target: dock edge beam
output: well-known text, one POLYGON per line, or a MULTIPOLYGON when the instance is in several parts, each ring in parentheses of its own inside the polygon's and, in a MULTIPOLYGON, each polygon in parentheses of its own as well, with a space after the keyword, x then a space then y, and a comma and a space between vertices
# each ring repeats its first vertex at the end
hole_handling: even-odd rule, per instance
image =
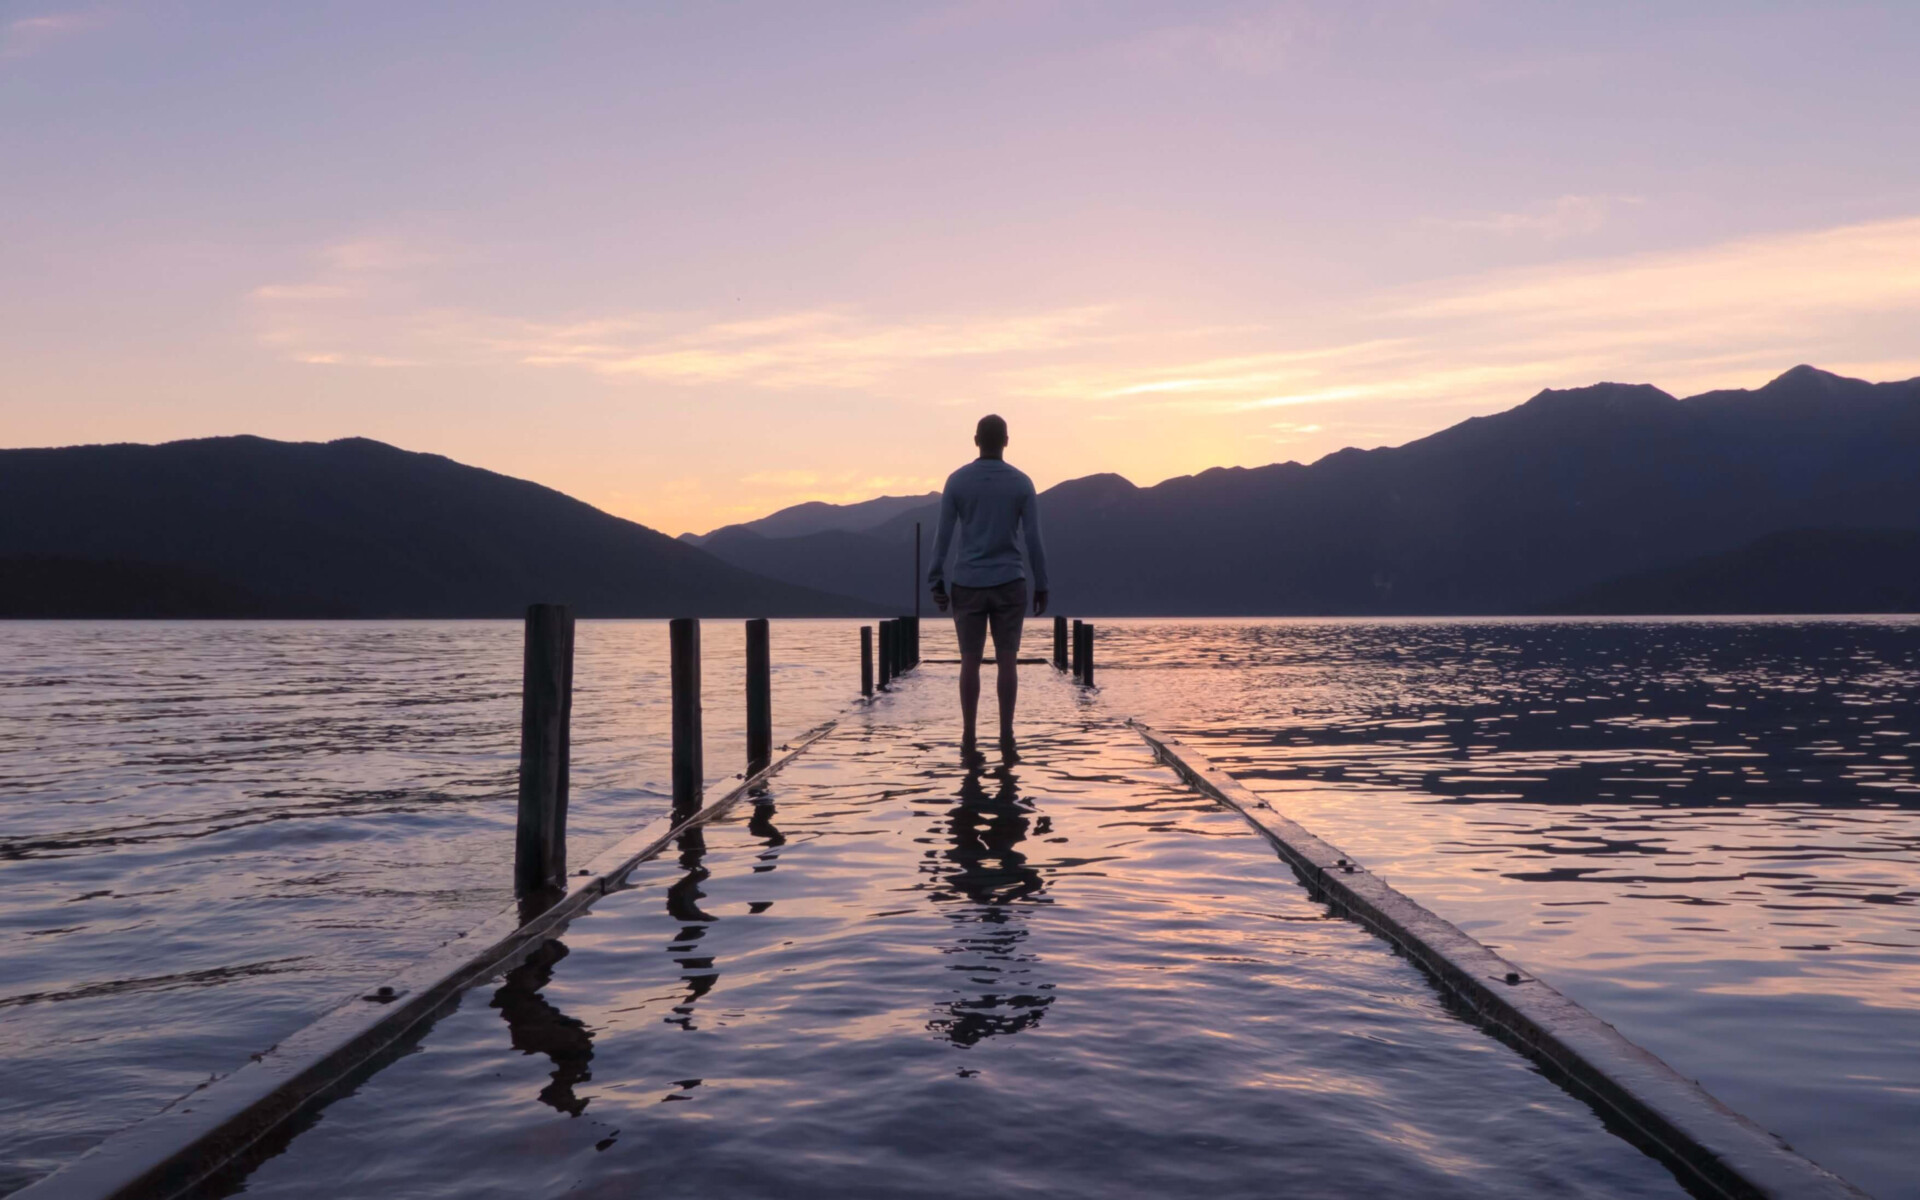
POLYGON ((1805 1198, 1861 1200, 1868 1194, 1793 1150, 1784 1141, 1726 1105, 1568 997, 1499 955, 1364 869, 1343 852, 1285 816, 1195 750, 1137 721, 1128 722, 1161 759, 1201 793, 1237 811, 1271 842, 1312 892, 1389 942, 1419 966, 1448 994, 1520 1051, 1544 1065, 1576 1095, 1622 1125, 1698 1194, 1732 1198, 1805 1198))
POLYGON ((432 1020, 459 994, 486 981, 562 931, 569 922, 603 896, 624 887, 629 871, 665 850, 681 833, 721 816, 838 726, 834 719, 792 740, 771 764, 685 819, 661 817, 598 855, 532 916, 524 900, 451 940, 367 995, 346 1001, 231 1072, 203 1084, 155 1114, 120 1130, 52 1173, 11 1195, 19 1200, 170 1200, 199 1186, 326 1095, 330 1089, 432 1020))

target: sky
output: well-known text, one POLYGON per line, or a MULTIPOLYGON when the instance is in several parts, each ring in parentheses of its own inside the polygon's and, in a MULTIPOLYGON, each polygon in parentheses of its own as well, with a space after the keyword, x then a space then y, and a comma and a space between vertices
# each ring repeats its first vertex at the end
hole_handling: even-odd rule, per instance
POLYGON ((1394 445, 1555 388, 1607 380, 1654 383, 1676 394, 1760 384, 1801 361, 1873 380, 1920 376, 1920 3, 1144 3, 1080 0, 835 3, 151 3, 0 0, 0 446, 147 441, 242 433, 303 441, 366 436, 541 482, 669 533, 704 530, 803 501, 929 491, 970 456, 973 421, 995 410, 1011 423, 1009 458, 1040 485, 1109 470, 1145 484, 1211 467, 1312 459, 1346 446, 1394 445))

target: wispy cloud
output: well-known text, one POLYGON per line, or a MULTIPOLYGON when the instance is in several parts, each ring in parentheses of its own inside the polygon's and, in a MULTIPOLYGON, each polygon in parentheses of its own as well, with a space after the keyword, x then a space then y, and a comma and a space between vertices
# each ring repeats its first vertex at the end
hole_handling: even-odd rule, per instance
POLYGON ((1534 209, 1463 218, 1432 219, 1429 224, 1445 228, 1515 237, 1526 237, 1557 241, 1596 233, 1605 228, 1620 208, 1642 205, 1642 197, 1615 195, 1578 195, 1568 194, 1534 209))
POLYGON ((105 22, 102 14, 94 11, 48 14, 14 19, 0 26, 0 60, 23 59, 39 53, 61 39, 102 26, 105 22))
POLYGON ((1158 69, 1195 68, 1252 75, 1268 74, 1286 67, 1307 41, 1319 33, 1323 22, 1308 5, 1278 4, 1222 19, 1185 22, 1157 28, 1111 43, 1105 55, 1130 66, 1158 69))
POLYGON ((1511 404, 1543 386, 1571 386, 1610 378, 1651 381, 1680 392, 1755 382, 1754 375, 1803 361, 1833 364, 1877 363, 1882 377, 1920 369, 1920 351, 1895 331, 1920 327, 1920 217, 1735 241, 1691 250, 1584 261, 1469 277, 1383 295, 1339 313, 1316 313, 1309 334, 1276 329, 1268 337, 1311 338, 1319 344, 1304 348, 1157 362, 1090 360, 1033 368, 1009 382, 1021 394, 1095 402, 1134 411, 1221 415, 1308 406, 1390 405, 1411 432, 1444 420, 1432 410, 1487 411, 1511 404))
POLYGON ((726 384, 776 389, 876 387, 917 366, 961 360, 980 363, 1082 347, 1114 335, 1104 327, 1114 309, 1103 304, 1042 311, 911 319, 879 317, 853 306, 811 308, 744 318, 718 319, 699 313, 638 311, 556 321, 418 303, 413 271, 436 260, 393 242, 353 242, 324 248, 311 279, 262 285, 249 293, 262 342, 299 362, 346 365, 479 365, 574 369, 608 377, 692 386, 726 384))
MULTIPOLYGON (((695 312, 617 312, 563 321, 434 305, 421 299, 437 257, 390 242, 346 242, 318 254, 310 278, 257 287, 250 296, 263 343, 297 362, 345 366, 455 365, 581 372, 604 378, 739 392, 831 388, 920 403, 1018 401, 1081 405, 1108 422, 1182 415, 1224 420, 1243 437, 1275 437, 1252 417, 1284 408, 1310 411, 1282 433, 1289 438, 1330 440, 1359 425, 1421 433, 1456 416, 1506 407, 1543 386, 1571 386, 1608 378, 1650 381, 1679 392, 1747 383, 1795 362, 1882 364, 1887 374, 1920 357, 1900 331, 1920 327, 1920 218, 1906 218, 1652 254, 1574 261, 1385 292, 1338 310, 1312 309, 1259 325, 1179 324, 1108 303, 996 313, 882 316, 858 307, 816 307, 726 320, 695 312)), ((845 496, 871 484, 817 482, 845 496)))
POLYGON ((855 471, 825 472, 802 470, 757 471, 742 477, 739 483, 752 487, 803 491, 811 498, 834 503, 868 499, 883 495, 918 495, 937 488, 941 481, 935 477, 911 475, 881 475, 855 471))

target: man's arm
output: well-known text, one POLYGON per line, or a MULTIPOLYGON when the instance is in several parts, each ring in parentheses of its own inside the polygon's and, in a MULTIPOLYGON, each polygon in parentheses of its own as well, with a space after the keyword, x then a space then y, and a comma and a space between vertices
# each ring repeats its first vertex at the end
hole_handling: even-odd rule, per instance
POLYGON ((1034 610, 1035 616, 1044 615, 1049 591, 1047 565, 1036 493, 1029 487, 1023 507, 1022 518, 1028 561, 1033 576, 1032 583, 1034 610))
POLYGON ((944 576, 945 564, 952 538, 957 515, 957 510, 951 478, 943 489, 931 565, 927 577, 938 608, 944 612, 948 604, 944 576))

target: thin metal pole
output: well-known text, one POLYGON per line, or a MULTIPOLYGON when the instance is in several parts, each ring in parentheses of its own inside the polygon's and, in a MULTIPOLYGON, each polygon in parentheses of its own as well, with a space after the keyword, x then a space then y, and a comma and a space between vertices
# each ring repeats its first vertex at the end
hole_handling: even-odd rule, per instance
POLYGON ((563 885, 566 877, 566 820, 569 788, 570 724, 574 619, 565 605, 533 604, 526 612, 523 666, 523 701, 515 863, 515 891, 521 896, 550 886, 563 885))
POLYGON ((914 567, 912 594, 914 598, 914 616, 917 621, 921 614, 921 595, 923 588, 921 570, 922 527, 920 522, 915 522, 914 567))
POLYGON ((697 618, 677 618, 670 622, 670 657, 673 808, 677 816, 689 815, 699 808, 704 786, 704 753, 702 723, 701 687, 700 625, 697 618))
POLYGON ((872 626, 861 626, 860 631, 860 683, 862 696, 870 698, 874 691, 874 631, 872 626))
POLYGON ((745 629, 747 774, 752 775, 764 769, 772 760, 772 734, 769 621, 764 618, 747 620, 745 629))

